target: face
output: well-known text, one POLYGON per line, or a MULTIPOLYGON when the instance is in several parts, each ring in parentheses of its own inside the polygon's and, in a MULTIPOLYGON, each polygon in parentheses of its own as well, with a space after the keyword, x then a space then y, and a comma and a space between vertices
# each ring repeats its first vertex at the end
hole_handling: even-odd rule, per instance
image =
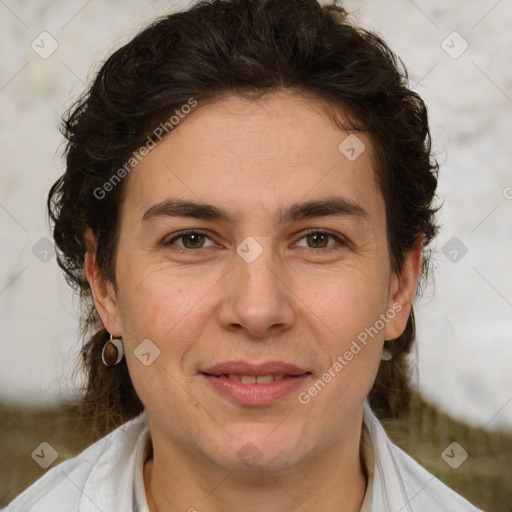
POLYGON ((117 288, 102 281, 95 269, 94 254, 88 253, 87 269, 98 311, 107 330, 124 340, 126 358, 133 384, 147 411, 153 436, 175 451, 227 469, 246 469, 249 458, 255 468, 284 469, 326 452, 356 432, 362 416, 362 405, 374 381, 384 340, 397 338, 405 328, 420 266, 418 253, 408 256, 401 276, 392 274, 387 246, 385 204, 375 178, 374 155, 371 142, 363 133, 356 136, 365 148, 358 157, 337 147, 349 136, 330 121, 323 104, 281 92, 254 101, 231 95, 197 108, 134 168, 128 179, 122 210, 116 269, 117 288))

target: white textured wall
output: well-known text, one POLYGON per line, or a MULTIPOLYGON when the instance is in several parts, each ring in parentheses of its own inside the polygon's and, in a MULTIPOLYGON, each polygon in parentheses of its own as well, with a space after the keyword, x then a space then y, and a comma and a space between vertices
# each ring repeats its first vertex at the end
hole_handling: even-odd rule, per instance
MULTIPOLYGON (((417 346, 418 384, 425 396, 455 416, 479 425, 512 427, 512 170, 511 136, 512 132, 512 6, 510 0, 469 2, 458 0, 409 1, 353 0, 345 3, 363 25, 377 29, 409 66, 414 87, 429 104, 435 146, 441 160, 440 195, 445 204, 440 220, 444 224, 433 254, 435 287, 431 285, 416 307, 419 337, 417 346), (457 246, 442 248, 455 236, 457 246), (462 244, 468 249, 461 258, 462 244), (467 50, 457 57, 467 43, 467 50)), ((77 305, 61 276, 46 240, 48 230, 45 212, 46 192, 64 168, 58 154, 62 140, 57 129, 59 116, 83 88, 100 59, 129 39, 145 22, 175 5, 188 5, 184 2, 126 0, 58 1, 0 1, 0 121, 1 125, 0 252, 0 399, 43 404, 57 402, 60 396, 72 393, 76 384, 71 377, 79 345, 77 333, 77 305), (32 40, 40 53, 49 52, 52 42, 40 33, 46 31, 59 43, 55 52, 44 60, 31 47, 32 40)))

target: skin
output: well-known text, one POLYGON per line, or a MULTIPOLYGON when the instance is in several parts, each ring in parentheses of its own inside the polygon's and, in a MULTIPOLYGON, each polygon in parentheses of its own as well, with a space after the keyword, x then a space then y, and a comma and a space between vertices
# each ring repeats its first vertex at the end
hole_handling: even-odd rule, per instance
POLYGON ((397 338, 406 327, 421 265, 421 247, 407 254, 401 275, 392 273, 387 245, 385 204, 375 178, 373 148, 368 136, 357 134, 367 149, 352 162, 337 149, 348 134, 331 122, 324 103, 281 91, 252 101, 231 94, 197 108, 135 167, 129 177, 121 213, 120 237, 116 262, 116 287, 103 279, 95 258, 94 240, 90 232, 91 249, 86 255, 86 270, 97 310, 107 331, 124 340, 125 355, 133 383, 147 411, 155 456, 144 467, 147 497, 152 510, 245 511, 359 511, 366 485, 359 456, 364 401, 372 386, 379 366, 383 342, 397 338), (312 372, 299 391, 307 390, 349 347, 358 335, 396 304, 402 307, 377 335, 306 405, 299 403, 296 391, 272 404, 263 406, 242 406, 215 391, 198 371, 227 360, 244 360, 255 364, 274 359, 289 362, 312 372), (276 210, 299 202, 321 200, 334 195, 352 200, 368 213, 366 220, 354 215, 332 215, 280 223, 272 220, 276 210), (145 211, 171 197, 210 204, 228 209, 237 218, 230 222, 159 215, 143 222, 145 211), (160 349, 160 356, 146 367, 133 352, 144 339, 149 339, 160 349), (248 235, 254 238, 264 251, 249 264, 235 250, 248 235), (256 446, 261 458, 248 468, 236 454, 249 442, 256 446), (165 246, 184 229, 201 229, 208 233, 204 239, 181 238, 165 246), (315 227, 323 240, 318 245, 303 231, 315 227), (326 230, 338 235, 345 243, 321 236, 326 230))

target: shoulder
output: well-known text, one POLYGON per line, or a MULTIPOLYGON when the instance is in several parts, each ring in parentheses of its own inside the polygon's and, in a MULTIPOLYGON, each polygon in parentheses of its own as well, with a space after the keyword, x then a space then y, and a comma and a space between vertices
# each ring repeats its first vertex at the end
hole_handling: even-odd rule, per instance
POLYGON ((12 501, 2 512, 50 512, 66 512, 79 510, 83 512, 89 510, 109 510, 106 501, 113 490, 125 485, 132 485, 134 452, 138 441, 147 429, 147 417, 145 412, 122 425, 87 448, 74 458, 64 461, 50 470, 12 501))
POLYGON ((461 496, 451 489, 430 473, 390 440, 381 424, 371 410, 369 404, 365 402, 364 422, 369 432, 374 452, 373 510, 402 510, 410 512, 443 512, 447 510, 454 512, 482 512, 461 496))

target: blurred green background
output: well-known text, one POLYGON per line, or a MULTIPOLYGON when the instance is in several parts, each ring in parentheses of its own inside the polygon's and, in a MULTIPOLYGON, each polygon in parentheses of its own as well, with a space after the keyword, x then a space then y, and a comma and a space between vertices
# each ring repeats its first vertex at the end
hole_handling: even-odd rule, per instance
MULTIPOLYGON (((512 512, 512 434, 503 432, 493 432, 469 427, 439 412, 432 406, 424 402, 418 394, 413 394, 410 410, 398 418, 381 420, 393 441, 428 470, 479 508, 489 512, 512 512), (456 469, 452 469, 441 457, 441 453, 455 440, 469 452, 469 458, 456 469)), ((32 459, 31 454, 41 442, 46 441, 58 452, 58 458, 50 467, 74 456, 105 433, 93 433, 81 422, 76 407, 65 405, 56 410, 41 411, 24 407, 0 404, 0 507, 4 506, 46 472, 32 459)))

